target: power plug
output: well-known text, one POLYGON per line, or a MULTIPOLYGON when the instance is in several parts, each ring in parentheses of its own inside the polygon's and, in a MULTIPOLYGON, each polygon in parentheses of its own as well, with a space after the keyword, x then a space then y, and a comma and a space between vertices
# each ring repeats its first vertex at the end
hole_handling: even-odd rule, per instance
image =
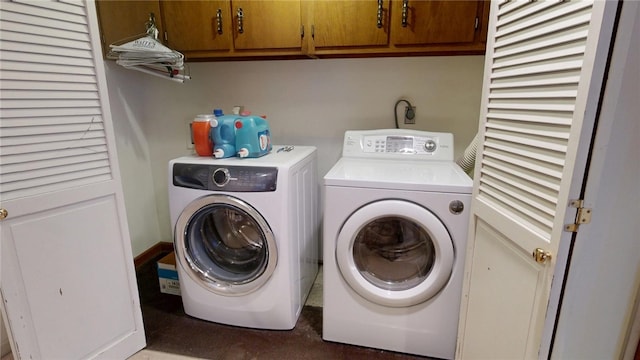
POLYGON ((405 107, 404 120, 404 124, 415 124, 416 107, 414 106, 407 106, 405 107))

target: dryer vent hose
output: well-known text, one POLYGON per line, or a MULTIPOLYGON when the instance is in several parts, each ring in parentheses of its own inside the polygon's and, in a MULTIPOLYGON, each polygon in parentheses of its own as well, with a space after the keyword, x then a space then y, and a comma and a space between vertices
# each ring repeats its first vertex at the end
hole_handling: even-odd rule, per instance
POLYGON ((473 171, 475 164, 477 149, 478 138, 478 134, 476 134, 471 142, 467 147, 462 155, 454 161, 465 171, 465 172, 469 174, 473 171))

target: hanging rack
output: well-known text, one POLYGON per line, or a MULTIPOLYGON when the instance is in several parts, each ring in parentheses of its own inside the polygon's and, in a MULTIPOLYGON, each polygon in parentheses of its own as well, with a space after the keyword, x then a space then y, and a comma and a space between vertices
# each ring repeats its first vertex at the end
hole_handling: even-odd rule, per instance
POLYGON ((149 19, 145 24, 146 30, 144 34, 139 35, 118 41, 110 45, 110 49, 107 58, 116 60, 116 63, 128 69, 135 70, 170 80, 179 82, 183 82, 191 78, 189 74, 185 72, 184 55, 177 51, 171 49, 161 43, 158 39, 158 30, 155 23, 155 17, 153 13, 149 13, 149 19))

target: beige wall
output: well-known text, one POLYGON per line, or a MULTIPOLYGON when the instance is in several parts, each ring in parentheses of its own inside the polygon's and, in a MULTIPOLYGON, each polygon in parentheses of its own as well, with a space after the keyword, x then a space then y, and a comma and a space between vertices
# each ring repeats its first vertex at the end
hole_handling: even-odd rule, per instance
POLYGON ((317 145, 319 158, 319 175, 323 176, 340 156, 342 137, 346 129, 394 128, 393 107, 398 99, 407 98, 417 109, 416 125, 402 125, 402 103, 398 112, 402 127, 432 131, 452 132, 455 136, 457 156, 462 152, 477 131, 484 56, 458 56, 453 57, 427 57, 220 62, 189 64, 192 80, 180 84, 122 68, 112 62, 106 64, 108 82, 134 255, 137 255, 159 241, 171 241, 167 194, 167 162, 171 159, 188 153, 186 123, 198 114, 211 112, 215 106, 230 112, 233 105, 241 105, 257 114, 266 114, 271 127, 274 144, 317 145))

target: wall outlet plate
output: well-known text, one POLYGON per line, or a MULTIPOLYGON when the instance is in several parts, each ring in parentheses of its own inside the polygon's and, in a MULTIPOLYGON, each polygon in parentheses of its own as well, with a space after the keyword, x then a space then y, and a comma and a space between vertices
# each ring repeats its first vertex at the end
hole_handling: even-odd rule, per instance
POLYGON ((412 105, 411 110, 409 106, 405 106, 404 119, 404 124, 414 124, 416 123, 415 119, 416 113, 416 107, 412 105))

